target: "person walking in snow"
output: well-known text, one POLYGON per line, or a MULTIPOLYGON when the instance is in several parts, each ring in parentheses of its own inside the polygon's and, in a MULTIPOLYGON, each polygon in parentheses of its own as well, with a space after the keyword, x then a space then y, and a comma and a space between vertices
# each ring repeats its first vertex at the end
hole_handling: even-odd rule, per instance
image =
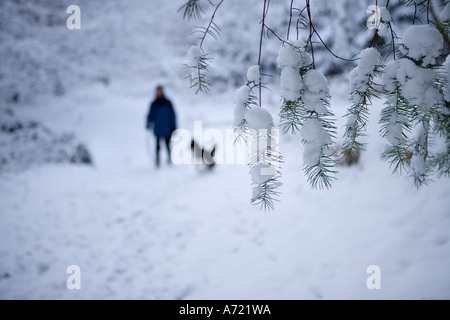
POLYGON ((168 154, 168 163, 171 164, 170 146, 171 136, 176 128, 176 115, 171 101, 165 97, 163 87, 159 85, 156 89, 156 99, 151 103, 147 119, 147 128, 149 131, 152 127, 156 140, 156 166, 159 167, 160 163, 160 141, 164 139, 168 154))

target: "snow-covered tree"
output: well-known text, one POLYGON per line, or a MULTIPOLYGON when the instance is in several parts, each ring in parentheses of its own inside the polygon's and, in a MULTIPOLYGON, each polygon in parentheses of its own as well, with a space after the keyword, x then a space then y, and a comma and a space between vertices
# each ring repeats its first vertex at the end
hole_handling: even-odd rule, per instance
MULTIPOLYGON (((261 100, 263 43, 264 35, 279 41, 281 45, 277 60, 280 76, 281 97, 280 126, 283 133, 300 134, 304 147, 303 163, 305 173, 313 188, 330 188, 335 175, 339 156, 334 145, 337 132, 334 116, 330 106, 330 93, 325 75, 318 69, 318 63, 323 63, 323 54, 317 59, 318 50, 327 52, 332 61, 348 65, 357 61, 357 66, 349 73, 350 95, 341 157, 345 158, 347 162, 355 162, 366 147, 361 139, 365 134, 372 99, 384 97, 385 105, 380 118, 380 135, 389 143, 384 155, 396 172, 406 171, 417 187, 428 183, 433 173, 448 177, 450 170, 450 157, 449 60, 448 56, 450 15, 449 1, 400 0, 396 1, 384 0, 368 1, 366 6, 346 6, 348 1, 336 5, 337 12, 332 23, 324 27, 314 15, 325 9, 322 1, 298 0, 286 1, 286 37, 280 35, 280 31, 269 26, 266 22, 269 15, 271 0, 265 0, 261 2, 262 10, 260 28, 258 65, 249 68, 247 84, 237 90, 234 117, 234 126, 238 137, 246 137, 249 129, 270 131, 274 129, 272 117, 264 108, 261 100), (372 14, 367 24, 368 29, 361 38, 351 27, 355 7, 372 14), (343 57, 350 50, 343 50, 342 46, 356 50, 350 57, 343 57), (337 32, 330 32, 329 25, 334 26, 337 32), (373 36, 368 36, 373 28, 373 36)), ((191 84, 199 91, 206 91, 209 84, 205 72, 208 68, 208 59, 202 47, 208 34, 217 39, 220 28, 214 21, 219 8, 225 1, 197 0, 188 0, 182 8, 185 17, 198 18, 205 12, 205 7, 212 6, 213 12, 208 24, 203 30, 199 46, 193 46, 189 52, 188 66, 195 69, 191 76, 191 84)), ((270 164, 259 159, 267 159, 262 155, 271 155, 269 144, 258 155, 251 168, 252 180, 255 186, 252 200, 271 205, 278 185, 279 167, 270 176, 263 178, 259 173, 261 168, 270 164), (266 182, 271 182, 270 187, 262 187, 266 182)), ((281 157, 277 154, 271 161, 281 157)))

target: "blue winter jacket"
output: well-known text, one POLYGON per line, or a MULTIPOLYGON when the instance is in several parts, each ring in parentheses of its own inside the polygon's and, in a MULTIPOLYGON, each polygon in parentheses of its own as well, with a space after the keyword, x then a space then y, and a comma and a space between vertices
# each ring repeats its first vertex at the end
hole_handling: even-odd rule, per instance
POLYGON ((151 124, 154 124, 154 133, 156 137, 163 137, 167 138, 171 136, 173 132, 176 128, 176 118, 174 110, 172 104, 169 100, 164 97, 158 98, 153 101, 150 107, 147 119, 147 127, 150 127, 151 124))

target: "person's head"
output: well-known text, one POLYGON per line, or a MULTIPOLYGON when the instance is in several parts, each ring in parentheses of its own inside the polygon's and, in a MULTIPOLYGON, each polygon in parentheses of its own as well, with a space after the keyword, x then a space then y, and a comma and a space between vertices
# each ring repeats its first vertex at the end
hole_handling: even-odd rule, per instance
POLYGON ((164 92, 163 87, 159 85, 158 87, 157 85, 156 92, 156 97, 158 98, 162 98, 164 96, 164 92))

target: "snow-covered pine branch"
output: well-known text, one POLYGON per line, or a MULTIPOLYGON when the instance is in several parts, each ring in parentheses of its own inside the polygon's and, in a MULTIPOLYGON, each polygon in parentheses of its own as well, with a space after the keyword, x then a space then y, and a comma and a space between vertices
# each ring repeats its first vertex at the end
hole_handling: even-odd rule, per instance
POLYGON ((260 68, 258 64, 249 68, 247 74, 247 84, 237 89, 235 98, 234 127, 236 140, 243 137, 250 146, 250 156, 249 163, 253 189, 251 201, 252 204, 259 204, 262 208, 272 210, 274 209, 274 202, 279 194, 278 187, 282 184, 278 181, 281 175, 280 170, 280 164, 282 160, 279 150, 278 130, 274 126, 272 115, 265 109, 258 105, 256 96, 253 90, 258 90, 261 84, 260 68))
MULTIPOLYGON (((190 88, 196 88, 196 93, 203 92, 208 92, 209 90, 210 83, 205 73, 207 72, 209 68, 207 55, 204 53, 203 44, 207 36, 209 35, 217 40, 220 30, 219 26, 214 22, 215 16, 219 8, 224 1, 222 0, 215 4, 208 0, 209 5, 215 7, 214 11, 207 26, 205 27, 198 27, 199 31, 201 35, 198 46, 192 46, 188 52, 187 68, 192 69, 192 73, 187 77, 190 78, 190 88)), ((204 12, 199 0, 188 0, 178 11, 184 11, 183 18, 194 19, 199 19, 204 12)))
POLYGON ((413 25, 408 28, 404 35, 402 51, 405 57, 391 61, 386 65, 383 77, 383 83, 386 94, 386 105, 382 112, 381 122, 382 126, 382 134, 388 141, 390 145, 385 153, 386 158, 394 165, 394 171, 401 169, 407 169, 414 183, 418 187, 428 182, 428 178, 431 170, 429 153, 430 127, 433 116, 438 112, 443 102, 442 82, 436 69, 436 60, 440 55, 443 48, 443 41, 442 36, 437 29, 428 25, 413 25), (411 138, 407 133, 411 131, 415 135, 411 138))
POLYGON ((208 69, 208 59, 200 46, 192 46, 188 52, 188 59, 186 64, 187 68, 191 69, 191 73, 188 77, 190 78, 190 88, 196 88, 196 93, 201 92, 208 92, 210 83, 205 74, 208 69))
POLYGON ((283 101, 280 113, 280 120, 282 129, 285 134, 289 132, 295 133, 301 132, 304 145, 304 170, 313 188, 330 188, 333 177, 335 173, 336 162, 334 158, 333 140, 336 134, 335 122, 333 113, 329 110, 330 98, 327 80, 321 72, 313 69, 312 57, 305 49, 306 43, 302 41, 286 42, 281 45, 278 58, 278 64, 281 71, 281 94, 283 101))
MULTIPOLYGON (((300 10, 296 26, 297 37, 306 36, 308 41, 289 40, 289 32, 293 18, 294 2, 290 0, 287 41, 283 39, 266 22, 270 10, 269 1, 263 1, 258 65, 251 67, 247 73, 247 84, 236 90, 236 103, 234 111, 234 127, 236 136, 261 147, 260 138, 265 137, 268 141, 274 131, 272 116, 261 105, 261 63, 263 35, 265 30, 281 43, 277 59, 280 75, 282 104, 280 112, 280 127, 283 133, 301 134, 304 150, 303 159, 305 172, 313 188, 330 188, 337 166, 334 143, 337 131, 334 116, 330 109, 330 95, 327 80, 323 74, 317 70, 315 64, 324 62, 313 55, 317 45, 321 46, 337 60, 349 62, 359 60, 357 67, 350 72, 350 107, 346 115, 347 119, 344 136, 343 154, 349 162, 366 148, 362 139, 365 134, 372 98, 380 93, 384 94, 385 101, 380 120, 380 135, 387 140, 388 146, 383 154, 395 172, 407 171, 416 186, 427 184, 433 171, 440 176, 450 177, 450 130, 449 57, 443 65, 443 40, 448 41, 450 18, 449 0, 442 0, 437 7, 442 9, 439 18, 433 10, 433 3, 426 0, 401 0, 390 8, 388 0, 376 15, 381 18, 372 39, 368 39, 370 46, 361 52, 359 59, 345 59, 335 53, 334 48, 326 44, 312 20, 313 14, 309 0, 305 0, 305 6, 300 10), (402 46, 396 32, 404 30, 406 22, 397 20, 401 6, 414 6, 408 17, 411 23, 404 34, 402 46), (374 80, 383 68, 382 89, 379 93, 374 80), (251 131, 259 132, 252 136, 251 131)), ((252 201, 272 209, 273 201, 270 195, 277 196, 280 156, 269 142, 253 153, 254 161, 249 164, 254 187, 252 201), (272 174, 260 176, 261 169, 274 169, 272 174)), ((184 7, 185 13, 194 17, 202 13, 201 1, 215 8, 208 26, 202 29, 203 35, 199 46, 190 48, 188 66, 194 68, 191 78, 191 85, 202 89, 202 83, 209 85, 203 72, 209 66, 201 45, 207 35, 219 30, 213 19, 222 0, 215 3, 208 0, 189 0, 184 7)))
POLYGON ((294 133, 299 132, 302 122, 306 115, 306 109, 302 100, 303 78, 307 71, 312 68, 312 58, 310 54, 305 51, 306 43, 300 40, 297 41, 287 42, 281 44, 277 61, 278 65, 281 70, 280 84, 283 103, 280 113, 280 124, 284 134, 290 132, 294 133))
POLYGON ((248 81, 246 85, 242 86, 236 90, 235 97, 235 101, 234 116, 233 125, 235 136, 235 141, 245 139, 243 140, 247 140, 248 136, 248 123, 246 119, 246 113, 253 105, 257 105, 257 97, 254 93, 254 89, 259 86, 260 76, 260 67, 256 65, 249 68, 247 73, 247 77, 248 81))
POLYGON ((442 69, 442 87, 444 99, 441 107, 437 109, 434 118, 435 132, 438 137, 444 140, 445 144, 445 147, 434 154, 431 155, 430 160, 430 166, 435 169, 438 176, 444 176, 448 178, 450 177, 450 88, 449 84, 450 80, 450 55, 447 57, 442 69))
POLYGON ((201 5, 200 0, 189 0, 177 11, 183 11, 183 18, 186 19, 198 19, 203 15, 204 11, 201 5))
POLYGON ((365 136, 365 130, 367 125, 369 113, 369 108, 372 104, 372 97, 377 97, 377 92, 374 86, 374 79, 381 70, 382 66, 382 60, 381 56, 377 50, 373 48, 367 48, 362 51, 360 55, 360 59, 357 67, 352 70, 349 76, 350 88, 350 95, 349 100, 351 105, 346 115, 347 119, 345 127, 344 139, 342 155, 347 163, 353 163, 358 159, 360 152, 365 149, 365 144, 358 139, 365 136))
POLYGON ((280 167, 282 160, 281 154, 279 152, 279 142, 278 129, 275 129, 272 117, 270 113, 262 107, 254 104, 246 113, 246 120, 248 124, 250 143, 250 160, 249 165, 253 189, 252 194, 251 203, 255 205, 259 205, 266 210, 274 210, 274 201, 278 201, 277 198, 279 194, 278 190, 281 185, 279 180, 281 176, 280 167))

